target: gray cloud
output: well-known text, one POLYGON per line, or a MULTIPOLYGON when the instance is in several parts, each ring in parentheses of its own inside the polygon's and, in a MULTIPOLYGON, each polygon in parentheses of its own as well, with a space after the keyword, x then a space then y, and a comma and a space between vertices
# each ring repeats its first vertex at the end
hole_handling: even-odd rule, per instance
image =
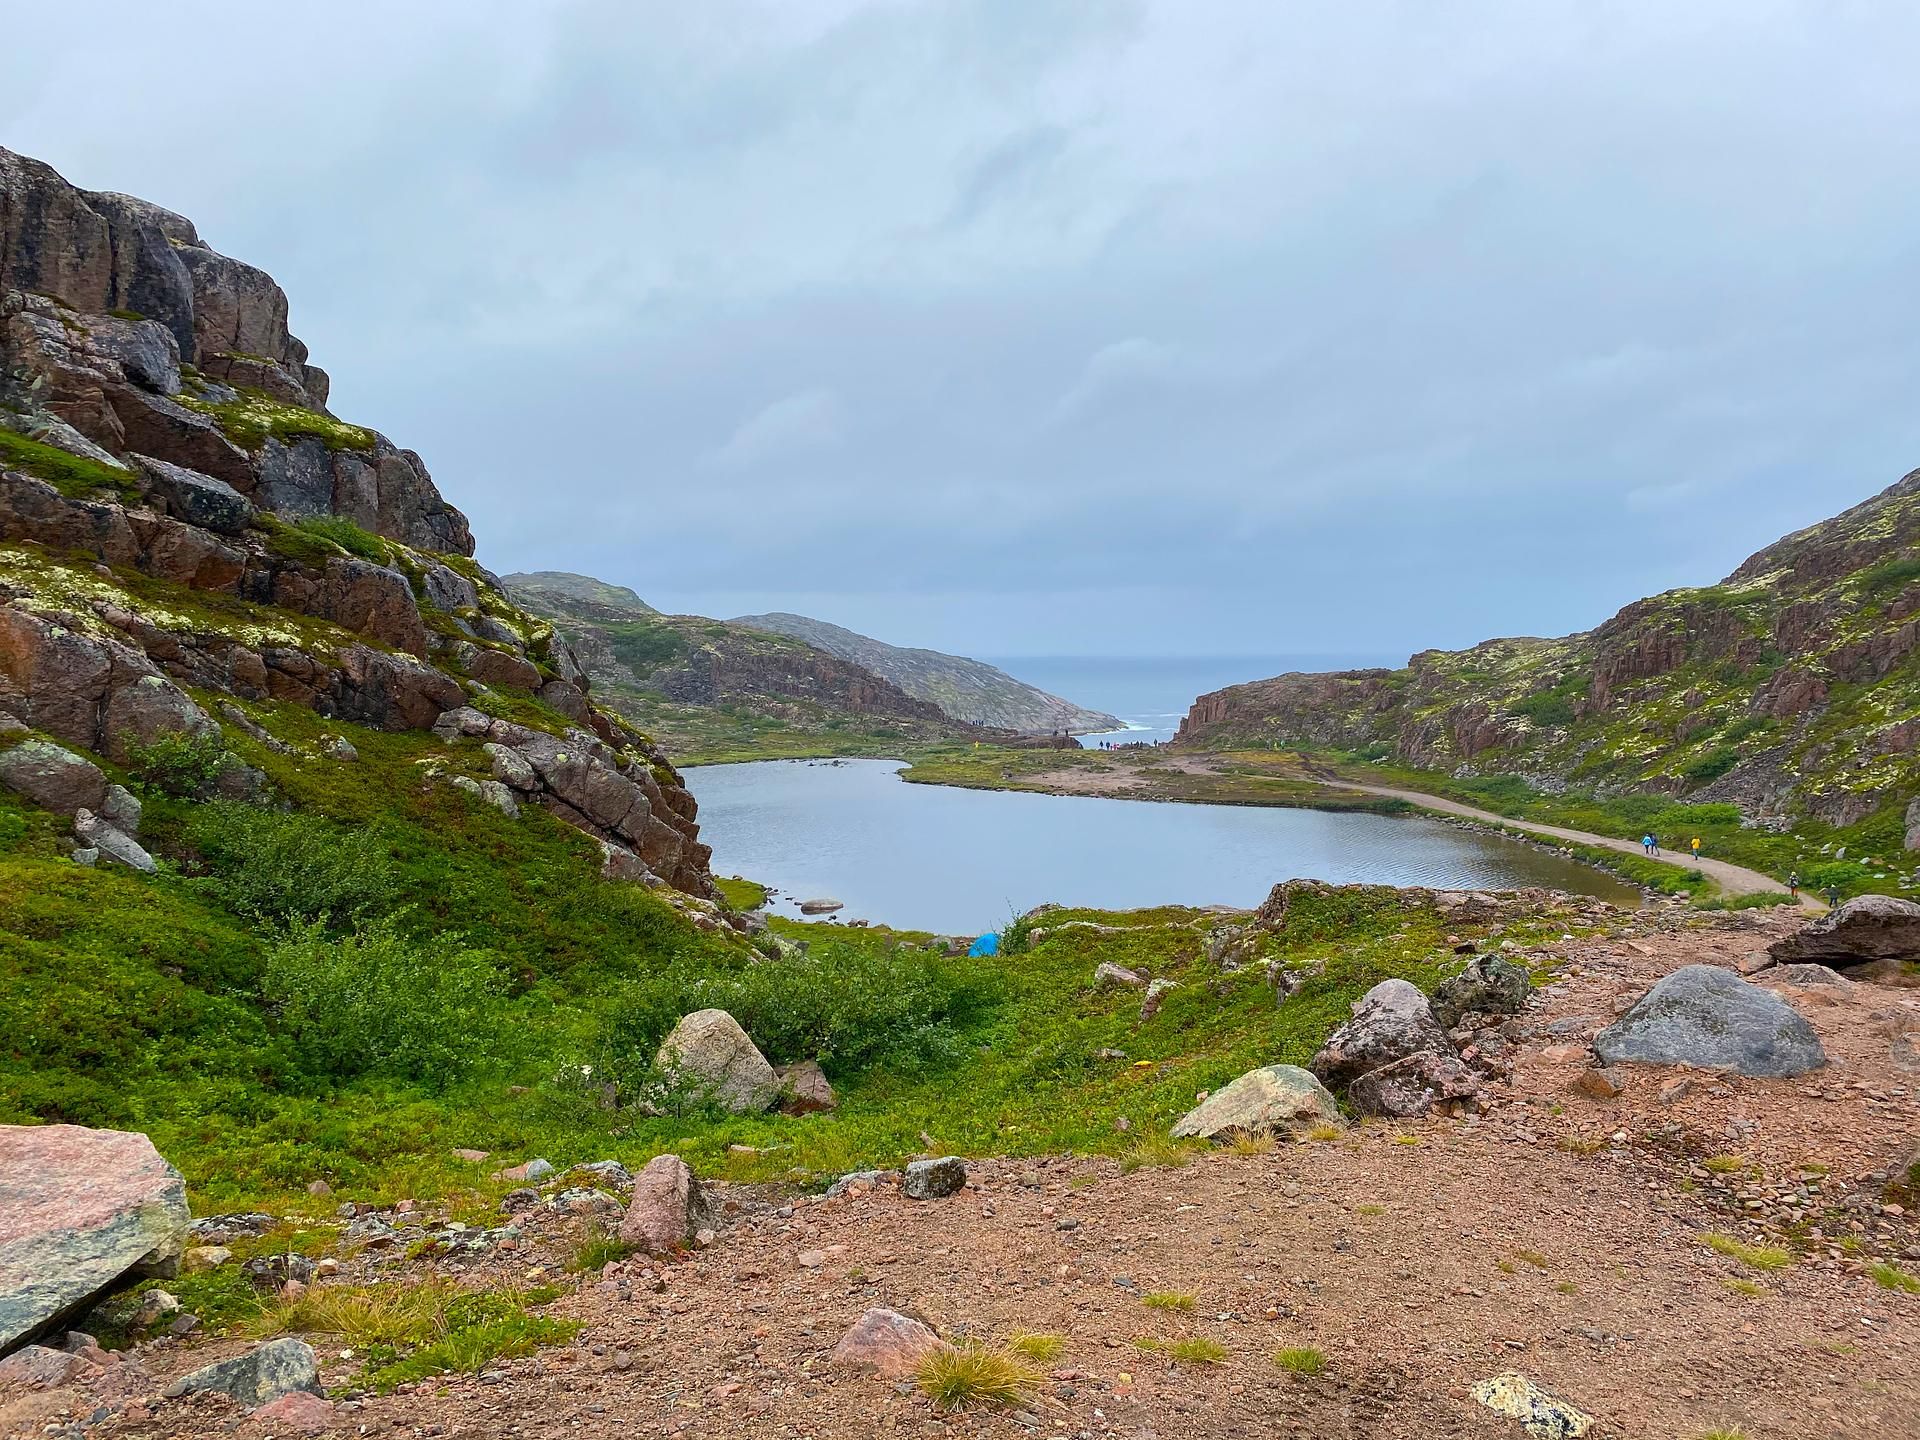
POLYGON ((1920 460, 1919 96, 1905 70, 1920 24, 1903 6, 1720 0, 1674 8, 1615 0, 1508 0, 1468 11, 1420 1, 1303 9, 1251 0, 758 0, 338 5, 285 12, 206 1, 163 9, 102 1, 11 17, 0 61, 0 138, 89 186, 133 191, 191 215, 214 244, 271 269, 291 292, 295 326, 336 377, 335 408, 421 450, 499 568, 586 568, 672 607, 806 610, 898 640, 987 653, 1384 651, 1589 625, 1643 591, 1716 578, 1752 549, 1888 483, 1920 460))

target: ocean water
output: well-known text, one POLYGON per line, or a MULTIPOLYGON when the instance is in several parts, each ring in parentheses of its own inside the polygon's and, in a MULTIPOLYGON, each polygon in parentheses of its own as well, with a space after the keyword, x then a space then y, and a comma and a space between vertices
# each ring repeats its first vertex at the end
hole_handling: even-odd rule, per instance
POLYGON ((987 659, 1012 676, 1085 707, 1115 715, 1125 723, 1125 731, 1080 737, 1083 745, 1093 749, 1101 742, 1146 743, 1171 739, 1195 698, 1216 689, 1296 671, 1321 671, 1403 665, 1405 657, 1361 654, 1281 654, 1268 656, 1107 658, 1103 657, 1008 657, 987 659))
POLYGON ((715 874, 742 874, 779 888, 775 912, 793 916, 800 900, 825 895, 845 902, 839 916, 943 933, 980 933, 1043 901, 1122 909, 1170 903, 1254 906, 1275 883, 1290 878, 1444 888, 1503 888, 1536 885, 1594 894, 1631 907, 1639 894, 1622 881, 1531 846, 1442 824, 1430 818, 969 790, 902 782, 894 760, 762 761, 687 770, 715 874))

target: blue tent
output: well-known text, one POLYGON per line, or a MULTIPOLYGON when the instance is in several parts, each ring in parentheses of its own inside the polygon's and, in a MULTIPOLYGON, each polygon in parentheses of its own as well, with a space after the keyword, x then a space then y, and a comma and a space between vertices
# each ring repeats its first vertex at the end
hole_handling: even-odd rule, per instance
POLYGON ((997 932, 989 932, 978 937, 968 951, 969 957, 998 956, 1000 939, 997 932))

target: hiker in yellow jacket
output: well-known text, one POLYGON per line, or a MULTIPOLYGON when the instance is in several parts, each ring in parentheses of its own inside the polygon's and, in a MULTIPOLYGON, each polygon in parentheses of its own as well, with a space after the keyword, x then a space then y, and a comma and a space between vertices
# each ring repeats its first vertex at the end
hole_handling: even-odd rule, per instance
POLYGON ((1701 845, 1700 839, 1696 836, 1690 840, 1690 850, 1693 857, 1697 862, 1700 855, 1701 845))

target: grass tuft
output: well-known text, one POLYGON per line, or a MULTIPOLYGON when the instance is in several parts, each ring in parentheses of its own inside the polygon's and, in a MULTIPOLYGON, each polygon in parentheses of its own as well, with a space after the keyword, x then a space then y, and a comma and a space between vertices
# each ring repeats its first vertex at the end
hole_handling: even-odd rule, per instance
POLYGON ((1311 1347, 1281 1348, 1273 1357, 1274 1364, 1282 1370, 1299 1377, 1310 1377, 1322 1374, 1328 1366, 1323 1352, 1311 1347))
POLYGON ((1731 1292, 1750 1298, 1758 1298, 1766 1296, 1769 1292, 1766 1287, 1755 1281, 1742 1277, 1723 1277, 1723 1283, 1731 1292))
POLYGON ((1065 1339, 1061 1335, 1039 1332, 1015 1331, 1007 1339, 1005 1347, 1010 1353, 1037 1364, 1047 1364, 1058 1358, 1065 1348, 1065 1339))
POLYGON ((921 1363, 916 1378, 919 1389, 943 1412, 956 1413, 985 1408, 1007 1408, 1020 1404, 1041 1378, 1022 1358, 1010 1352, 973 1344, 959 1344, 935 1348, 921 1363))
POLYGON ((1162 1355, 1176 1363, 1198 1365, 1215 1364, 1226 1358, 1228 1351, 1221 1343, 1206 1337, 1192 1337, 1166 1341, 1151 1337, 1140 1337, 1132 1343, 1141 1350, 1162 1355))
POLYGON ((1752 1245, 1721 1233, 1710 1233, 1704 1237, 1707 1245, 1717 1253, 1732 1258, 1754 1270, 1771 1271, 1785 1268, 1792 1263, 1792 1255, 1786 1250, 1774 1247, 1752 1245))
POLYGON ((574 1250, 567 1263, 567 1269, 576 1273, 597 1272, 606 1265, 626 1259, 637 1252, 638 1247, 611 1235, 598 1235, 585 1240, 574 1250))
POLYGON ((1228 1147, 1232 1153, 1242 1156, 1257 1156, 1272 1152, 1276 1147, 1276 1142, 1271 1133, 1237 1130, 1230 1133, 1228 1147))
POLYGON ((1152 1291, 1141 1295, 1141 1303, 1148 1308, 1170 1312, 1191 1313, 1197 1306, 1197 1296, 1188 1292, 1166 1291, 1152 1291))
POLYGON ((1868 1273, 1881 1288, 1908 1294, 1920 1294, 1920 1278, 1889 1262, 1876 1262, 1869 1267, 1868 1273))
POLYGON ((1122 1173, 1132 1173, 1143 1168, 1180 1168, 1188 1164, 1194 1156, 1195 1146, 1162 1133, 1144 1136, 1121 1156, 1119 1164, 1122 1173))

